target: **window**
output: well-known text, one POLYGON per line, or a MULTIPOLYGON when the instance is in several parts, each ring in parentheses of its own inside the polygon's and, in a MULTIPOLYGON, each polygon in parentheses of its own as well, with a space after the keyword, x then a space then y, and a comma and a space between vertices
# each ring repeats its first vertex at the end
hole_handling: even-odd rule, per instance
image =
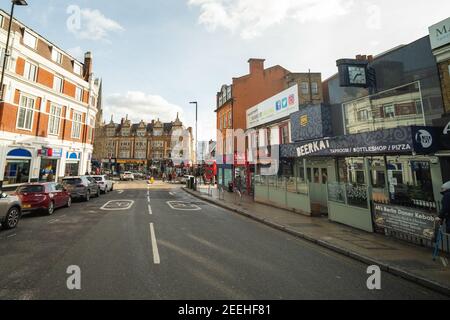
POLYGON ((387 106, 383 106, 384 113, 384 117, 387 118, 394 118, 395 116, 395 109, 394 105, 385 105, 387 106))
POLYGON ((62 108, 63 107, 52 104, 50 108, 49 123, 49 134, 54 135, 59 135, 61 119, 62 112, 62 108))
POLYGON ((4 20, 4 18, 1 14, 0 17, 0 28, 4 27, 3 26, 4 20))
POLYGON ((27 46, 33 49, 36 49, 37 42, 37 38, 30 33, 26 31, 24 33, 23 39, 23 43, 27 46))
POLYGON ((309 86, 308 82, 302 82, 301 85, 301 90, 303 95, 309 94, 309 86))
POLYGON ((62 59, 63 57, 61 52, 54 48, 52 50, 52 60, 57 63, 60 64, 62 64, 62 59))
POLYGON ((317 95, 318 93, 318 84, 317 82, 313 82, 311 85, 312 94, 317 95))
POLYGON ((37 70, 37 66, 30 63, 29 62, 25 62, 24 75, 25 78, 31 81, 36 82, 37 70))
POLYGON ((32 130, 32 126, 33 118, 34 113, 35 99, 27 96, 22 95, 20 99, 19 109, 18 113, 17 126, 18 129, 28 130, 32 130))
POLYGON ((72 133, 72 138, 76 139, 80 139, 81 137, 82 119, 82 113, 76 112, 73 113, 72 133))
POLYGON ((79 87, 76 87, 75 98, 76 100, 81 102, 83 97, 82 98, 83 93, 83 89, 79 87))
POLYGON ((289 144, 289 126, 287 125, 285 125, 281 127, 280 130, 281 135, 280 136, 280 144, 289 144))
POLYGON ((233 124, 232 123, 232 114, 230 111, 228 114, 228 126, 231 128, 233 124))
POLYGON ((369 117, 368 110, 360 110, 359 112, 358 110, 357 116, 357 120, 360 121, 365 121, 369 119, 369 117))
POLYGON ((73 70, 75 74, 80 75, 81 75, 82 66, 77 62, 74 61, 74 63, 73 70))
POLYGON ((56 76, 54 77, 53 88, 56 92, 61 93, 63 92, 63 79, 59 77, 56 76))

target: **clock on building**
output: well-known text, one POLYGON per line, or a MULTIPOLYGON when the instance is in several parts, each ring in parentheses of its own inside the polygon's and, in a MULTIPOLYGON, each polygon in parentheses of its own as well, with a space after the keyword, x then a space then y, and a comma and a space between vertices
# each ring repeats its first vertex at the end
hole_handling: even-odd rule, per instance
POLYGON ((368 73, 369 67, 368 61, 364 61, 352 59, 342 59, 337 61, 337 65, 339 69, 340 85, 343 87, 359 87, 366 88, 370 87, 370 82, 368 73))
POLYGON ((350 84, 354 84, 365 85, 367 82, 366 72, 366 68, 362 66, 348 66, 348 68, 349 80, 350 84))

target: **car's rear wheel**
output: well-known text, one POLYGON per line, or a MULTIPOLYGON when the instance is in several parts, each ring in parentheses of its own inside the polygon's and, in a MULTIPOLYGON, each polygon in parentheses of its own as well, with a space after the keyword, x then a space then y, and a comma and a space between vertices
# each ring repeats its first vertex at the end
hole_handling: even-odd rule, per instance
POLYGON ((19 222, 20 218, 20 209, 17 207, 14 207, 10 208, 5 218, 5 220, 2 224, 2 227, 7 230, 16 228, 19 222))
POLYGON ((55 208, 54 202, 52 200, 49 204, 49 205, 46 212, 48 216, 49 215, 53 215, 55 208))

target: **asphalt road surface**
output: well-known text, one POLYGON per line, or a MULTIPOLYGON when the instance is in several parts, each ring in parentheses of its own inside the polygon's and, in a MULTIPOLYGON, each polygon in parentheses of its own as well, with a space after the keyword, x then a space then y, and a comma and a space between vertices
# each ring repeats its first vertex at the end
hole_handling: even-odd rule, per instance
POLYGON ((177 187, 160 184, 148 189, 145 182, 119 184, 116 191, 85 203, 74 203, 70 209, 60 209, 52 217, 36 214, 24 216, 17 230, 0 232, 0 299, 265 299, 446 299, 442 295, 387 273, 382 273, 382 290, 367 290, 367 266, 328 250, 196 199, 177 187), (79 266, 81 273, 81 290, 68 290, 67 283, 69 266, 79 266))

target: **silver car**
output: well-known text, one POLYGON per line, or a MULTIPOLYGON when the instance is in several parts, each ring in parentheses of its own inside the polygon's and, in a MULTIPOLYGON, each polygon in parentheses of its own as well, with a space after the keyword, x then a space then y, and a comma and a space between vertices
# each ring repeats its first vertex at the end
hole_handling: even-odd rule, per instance
POLYGON ((22 215, 21 205, 21 201, 17 196, 13 196, 2 193, 0 196, 0 221, 2 228, 7 230, 16 228, 22 215))

